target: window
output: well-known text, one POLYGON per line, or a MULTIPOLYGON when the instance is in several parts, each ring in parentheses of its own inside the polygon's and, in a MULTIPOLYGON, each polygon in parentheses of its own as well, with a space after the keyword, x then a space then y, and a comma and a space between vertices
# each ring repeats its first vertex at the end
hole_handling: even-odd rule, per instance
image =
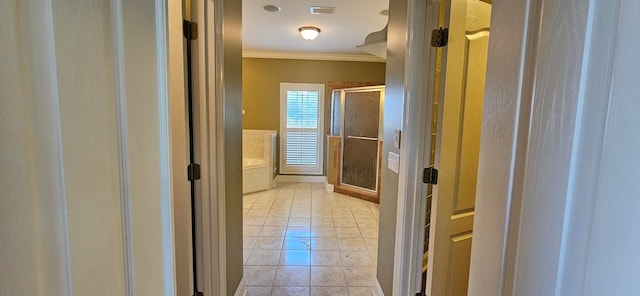
POLYGON ((322 135, 323 123, 323 110, 324 84, 280 83, 280 89, 281 105, 280 110, 281 116, 280 125, 281 129, 280 164, 280 173, 285 174, 299 174, 322 175, 322 147, 323 139, 322 135))

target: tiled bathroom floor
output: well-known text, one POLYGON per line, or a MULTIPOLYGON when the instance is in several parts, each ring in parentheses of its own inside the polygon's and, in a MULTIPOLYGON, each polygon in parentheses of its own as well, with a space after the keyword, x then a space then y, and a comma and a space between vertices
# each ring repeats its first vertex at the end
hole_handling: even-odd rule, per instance
POLYGON ((376 267, 379 208, 378 204, 331 192, 326 191, 323 183, 281 183, 272 190, 244 195, 243 200, 244 218, 244 276, 248 296, 277 295, 308 296, 324 295, 331 296, 370 296, 375 281, 376 267))

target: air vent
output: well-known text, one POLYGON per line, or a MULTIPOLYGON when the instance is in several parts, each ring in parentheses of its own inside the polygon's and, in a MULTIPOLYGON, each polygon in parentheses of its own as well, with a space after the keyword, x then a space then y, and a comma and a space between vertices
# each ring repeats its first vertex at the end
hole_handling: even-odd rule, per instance
POLYGON ((335 12, 335 7, 317 6, 310 6, 310 13, 313 14, 334 14, 335 12))

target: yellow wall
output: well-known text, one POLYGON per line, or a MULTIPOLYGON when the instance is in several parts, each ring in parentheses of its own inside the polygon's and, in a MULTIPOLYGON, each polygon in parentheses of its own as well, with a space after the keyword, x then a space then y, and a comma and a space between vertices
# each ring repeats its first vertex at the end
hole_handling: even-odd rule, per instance
MULTIPOLYGON (((385 63, 364 62, 321 61, 299 60, 271 59, 243 58, 243 108, 245 112, 243 119, 243 129, 260 129, 279 130, 279 92, 280 82, 307 83, 348 82, 369 82, 384 84, 385 80, 385 63)), ((329 104, 326 97, 325 104, 329 104)))

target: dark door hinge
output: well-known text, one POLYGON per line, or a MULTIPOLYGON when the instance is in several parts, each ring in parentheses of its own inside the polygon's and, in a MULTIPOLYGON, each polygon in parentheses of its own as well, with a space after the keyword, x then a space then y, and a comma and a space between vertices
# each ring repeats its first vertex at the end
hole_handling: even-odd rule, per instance
POLYGON ((441 26, 441 28, 433 30, 432 32, 431 39, 431 46, 436 47, 443 47, 447 45, 448 43, 448 28, 442 28, 441 26))
POLYGON ((189 21, 185 20, 183 20, 183 31, 184 37, 188 40, 193 40, 197 39, 198 35, 198 27, 196 22, 189 21))
POLYGON ((196 163, 193 163, 188 165, 188 170, 187 168, 188 176, 188 180, 191 181, 198 180, 201 178, 201 174, 200 165, 196 163))
POLYGON ((423 183, 428 184, 436 185, 438 181, 438 172, 437 168, 429 167, 424 169, 423 174, 423 183))

